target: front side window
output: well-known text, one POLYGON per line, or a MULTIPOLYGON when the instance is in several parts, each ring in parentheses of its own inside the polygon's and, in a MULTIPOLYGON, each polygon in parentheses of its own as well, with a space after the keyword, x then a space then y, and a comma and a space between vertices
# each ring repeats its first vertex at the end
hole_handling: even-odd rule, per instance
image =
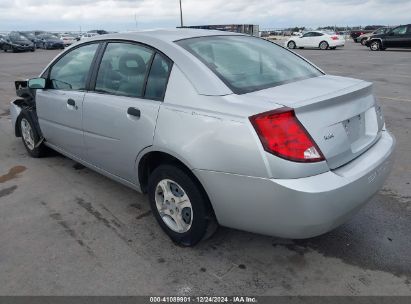
POLYGON ((394 34, 395 35, 402 35, 406 34, 407 28, 407 26, 402 26, 398 27, 392 30, 392 31, 394 34))
POLYGON ((62 57, 57 63, 52 66, 49 76, 49 85, 51 89, 72 90, 84 90, 86 85, 87 77, 96 51, 98 47, 98 44, 89 44, 91 45, 82 46, 75 49, 62 57))
POLYGON ((208 36, 206 37, 193 38, 177 41, 175 42, 191 53, 206 65, 236 94, 242 94, 300 80, 324 75, 317 69, 309 63, 291 52, 275 44, 262 39, 246 36, 208 36))
POLYGON ((126 43, 109 43, 106 49, 100 65, 97 77, 95 91, 105 93, 135 97, 142 97, 144 92, 144 87, 146 75, 148 71, 150 62, 154 52, 150 49, 146 47, 138 45, 126 43))

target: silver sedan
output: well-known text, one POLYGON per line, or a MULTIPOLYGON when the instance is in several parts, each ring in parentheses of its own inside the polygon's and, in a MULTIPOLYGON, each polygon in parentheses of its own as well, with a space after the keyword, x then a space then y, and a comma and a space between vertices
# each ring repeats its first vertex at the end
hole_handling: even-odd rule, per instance
POLYGON ((211 235, 218 225, 285 238, 308 238, 324 233, 343 223, 359 210, 382 186, 391 168, 395 140, 385 127, 383 114, 372 93, 372 84, 365 81, 328 75, 308 61, 283 47, 261 39, 234 33, 185 29, 177 29, 98 36, 70 47, 51 62, 37 78, 15 83, 20 98, 11 103, 12 120, 17 136, 22 138, 28 153, 34 157, 41 157, 51 148, 96 171, 136 190, 148 194, 153 214, 164 231, 178 244, 190 246, 211 235))

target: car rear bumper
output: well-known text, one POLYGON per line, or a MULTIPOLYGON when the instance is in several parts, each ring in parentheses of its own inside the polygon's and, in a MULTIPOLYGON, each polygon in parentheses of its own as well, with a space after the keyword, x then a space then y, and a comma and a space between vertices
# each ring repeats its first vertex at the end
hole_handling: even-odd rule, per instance
POLYGON ((314 176, 296 179, 267 179, 226 173, 201 170, 193 170, 203 184, 209 196, 219 223, 224 226, 257 233, 286 238, 308 238, 325 233, 342 224, 360 209, 383 185, 392 167, 395 138, 387 131, 383 131, 380 140, 366 152, 346 165, 338 169, 314 176))

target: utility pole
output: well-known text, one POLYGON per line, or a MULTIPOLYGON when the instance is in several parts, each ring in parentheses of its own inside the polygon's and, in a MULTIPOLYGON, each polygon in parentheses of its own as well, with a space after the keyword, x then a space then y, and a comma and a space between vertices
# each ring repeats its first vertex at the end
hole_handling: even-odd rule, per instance
POLYGON ((181 0, 179 0, 180 10, 180 26, 183 27, 183 20, 182 5, 181 0))

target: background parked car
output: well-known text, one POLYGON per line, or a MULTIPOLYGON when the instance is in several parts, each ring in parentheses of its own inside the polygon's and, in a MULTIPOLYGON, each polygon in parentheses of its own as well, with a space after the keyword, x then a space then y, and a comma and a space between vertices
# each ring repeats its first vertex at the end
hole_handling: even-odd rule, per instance
POLYGON ((63 41, 56 36, 51 34, 41 34, 37 36, 38 38, 37 47, 39 47, 45 49, 64 49, 64 45, 63 41))
POLYGON ((5 52, 9 51, 9 50, 13 52, 24 51, 30 51, 34 52, 35 50, 35 46, 33 42, 32 42, 24 36, 17 32, 11 32, 4 40, 2 47, 2 50, 5 52))
POLYGON ((69 46, 74 43, 77 42, 77 41, 74 36, 73 36, 69 34, 61 34, 60 37, 61 41, 62 40, 64 44, 64 46, 69 46))
POLYGON ((343 47, 345 44, 345 38, 333 32, 310 31, 302 35, 296 37, 292 37, 286 41, 285 46, 291 49, 300 48, 319 48, 323 50, 330 49, 335 49, 338 47, 343 47))
POLYGON ((94 33, 85 33, 80 37, 81 41, 82 39, 86 39, 94 37, 100 34, 94 33))
POLYGON ((3 44, 5 43, 6 35, 0 34, 0 50, 4 49, 3 48, 3 44))
POLYGON ((392 28, 390 27, 382 27, 371 33, 366 33, 362 35, 360 35, 357 39, 362 45, 366 45, 366 41, 372 36, 374 35, 383 34, 387 32, 392 28))
POLYGON ((351 31, 350 35, 353 40, 355 43, 359 42, 358 37, 360 37, 360 36, 365 34, 370 33, 373 31, 371 30, 353 30, 355 31, 351 31))
POLYGON ((384 33, 371 36, 366 42, 366 45, 373 51, 385 50, 387 48, 411 48, 411 24, 406 25, 401 25, 392 29, 389 31, 384 33))
POLYGON ((34 33, 32 32, 18 32, 22 35, 28 39, 32 42, 33 42, 36 48, 38 40, 38 39, 34 33))

